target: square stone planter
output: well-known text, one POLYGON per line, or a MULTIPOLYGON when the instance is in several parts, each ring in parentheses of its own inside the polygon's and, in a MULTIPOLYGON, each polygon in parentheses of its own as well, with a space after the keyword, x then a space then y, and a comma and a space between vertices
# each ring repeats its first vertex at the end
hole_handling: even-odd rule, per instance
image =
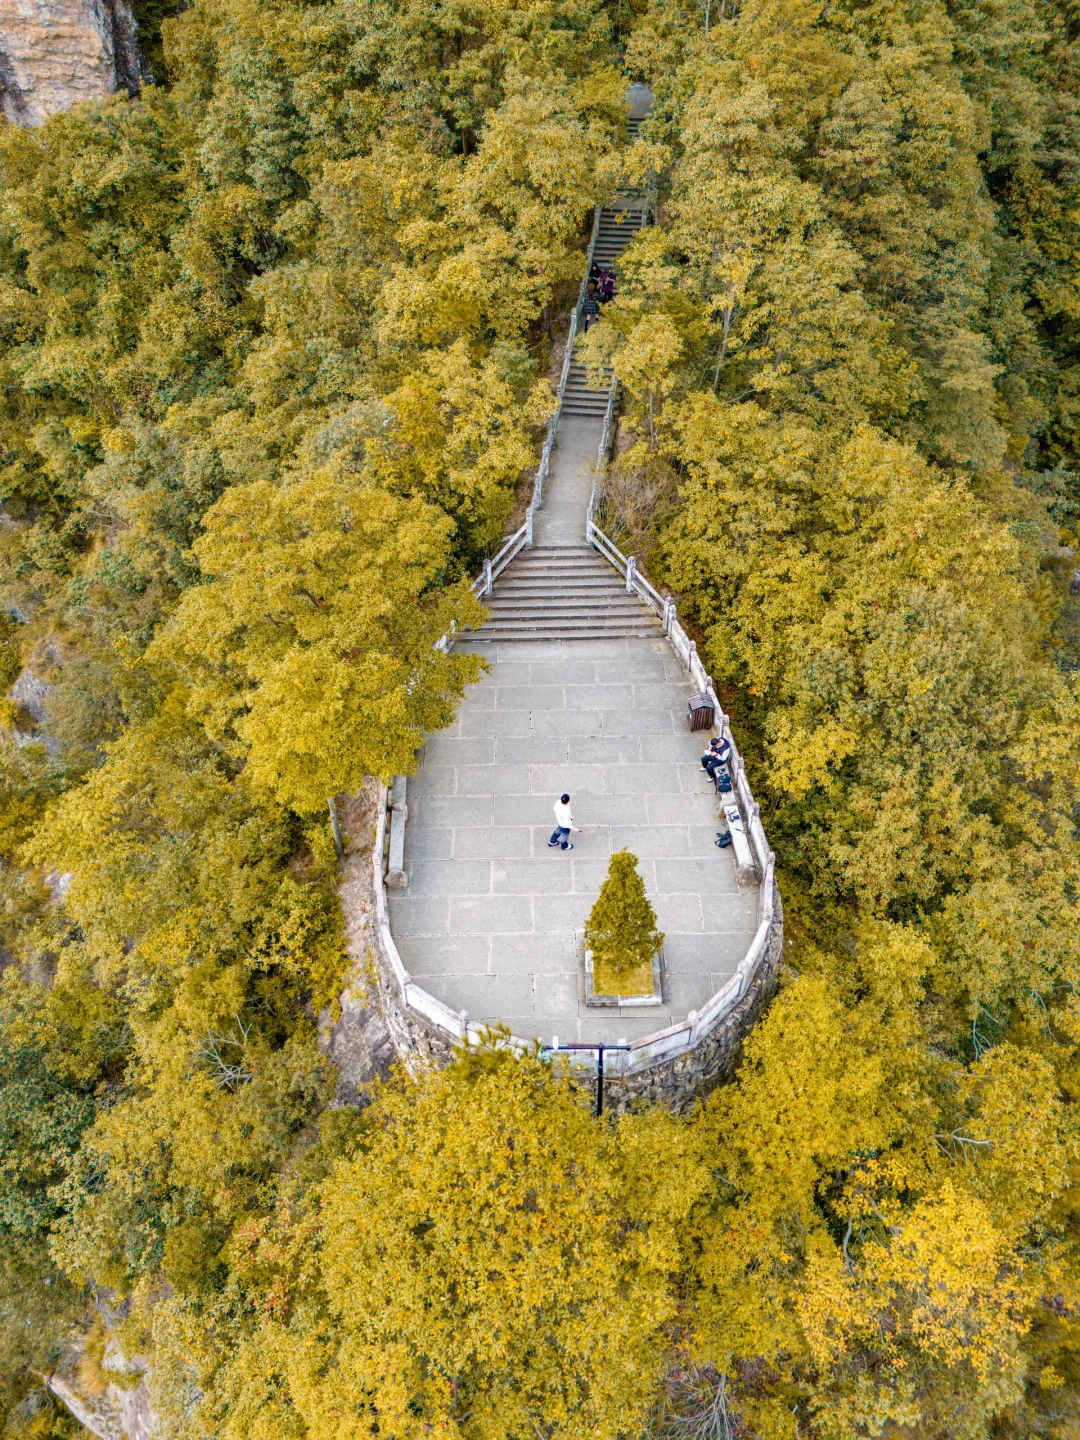
POLYGON ((662 950, 652 957, 652 989, 650 993, 629 995, 607 994, 596 994, 592 953, 587 947, 584 951, 585 1001, 587 1007, 602 1008, 643 1008, 663 1005, 662 984, 662 950))

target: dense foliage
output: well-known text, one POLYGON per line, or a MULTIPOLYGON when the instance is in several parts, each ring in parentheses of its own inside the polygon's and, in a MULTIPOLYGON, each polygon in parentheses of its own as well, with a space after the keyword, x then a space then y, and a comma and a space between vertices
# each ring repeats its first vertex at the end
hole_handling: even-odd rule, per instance
POLYGON ((147 8, 159 85, 0 134, 0 571, 4 702, 0 789, 3 979, 0 988, 0 1395, 12 1436, 66 1433, 41 1388, 100 1299, 124 1352, 145 1354, 168 1435, 531 1438, 539 1435, 1069 1437, 1080 1423, 1080 1057, 1078 852, 1080 605, 1072 590, 1080 513, 1080 112, 1074 11, 1057 0, 730 1, 199 1, 170 20, 147 8), (580 276, 589 212, 626 176, 652 190, 656 220, 626 250, 620 294, 584 347, 616 367, 626 415, 604 514, 673 589, 726 696, 779 859, 790 946, 783 986, 730 1084, 683 1118, 655 1108, 598 1123, 562 1075, 491 1048, 439 1073, 386 1086, 365 1112, 329 1108, 334 1078, 315 1041, 344 975, 325 796, 403 767, 422 729, 444 723, 475 670, 431 641, 477 613, 463 580, 512 518, 548 405, 549 326, 580 276), (631 166, 622 143, 626 73, 650 81, 658 101, 631 166))
POLYGON ((5 1189, 0 1340, 16 1429, 45 1424, 36 1385, 69 1351, 69 1329, 94 1285, 128 1301, 127 1352, 147 1347, 163 1280, 177 1297, 225 1282, 235 1227, 273 1209, 279 1184, 333 1090, 315 1023, 340 990, 344 965, 325 798, 407 764, 422 728, 446 723, 477 662, 432 649, 433 641, 478 613, 460 578, 504 528, 548 408, 546 310, 579 275, 584 222, 614 167, 623 92, 602 7, 590 0, 555 7, 241 4, 142 14, 163 44, 164 83, 0 135, 0 267, 3 385, 0 419, 0 564, 5 614, 0 653, 6 687, 26 668, 7 708, 0 775, 4 969, 0 1077, 5 1189))

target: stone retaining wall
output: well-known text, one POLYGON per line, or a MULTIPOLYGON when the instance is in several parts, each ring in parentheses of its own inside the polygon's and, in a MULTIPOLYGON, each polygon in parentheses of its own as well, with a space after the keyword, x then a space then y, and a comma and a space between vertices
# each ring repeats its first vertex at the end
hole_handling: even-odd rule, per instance
POLYGON ((623 1111, 635 1101, 663 1101, 679 1113, 704 1096, 720 1082, 733 1074, 740 1060, 743 1041, 767 1006, 776 990, 783 940, 783 915, 781 899, 773 882, 773 917, 766 949, 745 995, 694 1048, 685 1053, 634 1074, 624 1076, 610 1073, 604 1077, 604 1109, 623 1111))

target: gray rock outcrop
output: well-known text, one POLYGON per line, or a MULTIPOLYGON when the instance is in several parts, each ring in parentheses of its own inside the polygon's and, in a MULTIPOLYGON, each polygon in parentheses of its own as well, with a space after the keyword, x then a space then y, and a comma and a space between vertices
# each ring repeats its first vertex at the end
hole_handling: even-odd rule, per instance
POLYGON ((150 77, 138 52, 135 20, 125 0, 0 0, 0 105, 7 120, 25 126, 37 126, 53 114, 78 103, 124 89, 133 95, 150 77))

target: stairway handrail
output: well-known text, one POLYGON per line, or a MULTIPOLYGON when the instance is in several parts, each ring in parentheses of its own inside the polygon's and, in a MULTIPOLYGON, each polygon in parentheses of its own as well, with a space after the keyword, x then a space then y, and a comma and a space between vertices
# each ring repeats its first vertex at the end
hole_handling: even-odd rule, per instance
POLYGON ((615 414, 619 384, 617 377, 613 373, 609 390, 600 444, 598 448, 596 469, 594 475, 586 517, 586 542, 588 542, 590 528, 593 524, 601 496, 598 486, 598 478, 607 466, 612 442, 615 414))
POLYGON ((539 467, 534 482, 532 507, 534 512, 542 508, 544 484, 550 472, 551 453, 557 442, 556 437, 567 387, 579 320, 587 290, 588 275, 591 268, 600 225, 601 207, 595 206, 592 229, 586 255, 585 268, 577 300, 571 314, 570 325, 559 383, 556 388, 556 406, 550 418, 539 467))
MULTIPOLYGON (((556 392, 556 407, 550 419, 534 484, 532 501, 527 508, 524 524, 512 534, 506 537, 495 557, 485 560, 481 572, 469 586, 476 597, 491 593, 492 583, 523 547, 532 547, 536 511, 542 507, 543 485, 550 471, 550 461, 563 406, 576 337, 578 320, 587 291, 588 274, 591 268, 599 229, 602 207, 595 206, 592 229, 586 255, 585 273, 579 289, 578 299, 573 309, 560 379, 556 392)), ((436 648, 448 649, 453 637, 443 637, 436 648)))

